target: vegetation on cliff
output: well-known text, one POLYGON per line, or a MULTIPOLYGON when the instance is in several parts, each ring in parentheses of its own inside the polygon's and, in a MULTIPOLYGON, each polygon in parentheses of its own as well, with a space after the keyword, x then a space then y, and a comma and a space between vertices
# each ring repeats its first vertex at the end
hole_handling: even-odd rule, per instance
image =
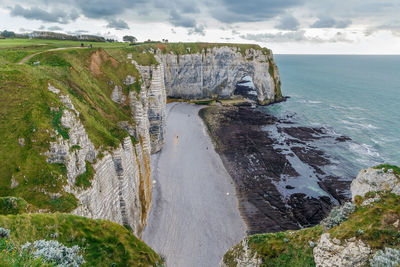
MULTIPOLYGON (((121 86, 127 92, 132 89, 123 83, 127 75, 134 75, 139 79, 139 74, 134 65, 122 60, 118 61, 101 49, 77 49, 48 52, 32 57, 26 64, 0 64, 1 98, 4 104, 0 107, 1 120, 0 124, 1 128, 0 158, 2 162, 0 169, 0 196, 19 196, 38 208, 54 211, 70 211, 76 207, 76 201, 73 195, 63 192, 62 188, 65 183, 66 169, 64 165, 47 163, 44 153, 49 150, 49 143, 57 138, 56 132, 65 139, 69 138, 67 129, 61 125, 62 111, 65 107, 58 97, 47 89, 49 83, 61 90, 61 94, 69 96, 75 108, 80 113, 79 117, 95 147, 101 150, 107 150, 117 147, 128 134, 117 126, 118 121, 126 121, 134 125, 128 103, 117 104, 111 100, 110 95, 115 86, 121 86), (51 194, 62 193, 58 198, 51 198, 51 194), (35 61, 40 61, 40 66, 32 66, 35 61)), ((78 183, 86 186, 88 179, 81 177, 78 183)))
MULTIPOLYGON (((387 248, 400 250, 400 196, 390 192, 370 192, 363 197, 357 196, 355 200, 356 209, 352 213, 340 219, 341 223, 335 226, 326 228, 322 225, 318 225, 314 227, 296 231, 290 231, 268 234, 260 234, 249 236, 245 241, 248 245, 251 255, 255 255, 262 260, 261 266, 315 266, 313 250, 322 234, 326 233, 330 234, 331 239, 337 239, 342 242, 355 238, 365 243, 375 252, 383 251, 387 248)), ((237 266, 236 260, 243 255, 243 246, 239 244, 228 251, 224 256, 223 261, 226 266, 237 266)), ((398 167, 390 165, 384 165, 393 170, 398 167)), ((334 214, 327 216, 338 216, 337 212, 333 211, 334 214)), ((385 166, 381 165, 375 168, 382 168, 385 166)))
POLYGON ((104 220, 95 220, 68 214, 57 213, 53 214, 22 214, 16 215, 0 216, 0 226, 10 230, 10 237, 0 238, 0 266, 43 266, 43 261, 35 259, 30 255, 23 253, 21 247, 28 242, 32 243, 37 240, 55 240, 68 247, 79 246, 80 250, 85 262, 82 266, 157 266, 161 261, 160 257, 150 248, 137 238, 126 228, 118 224, 104 220))

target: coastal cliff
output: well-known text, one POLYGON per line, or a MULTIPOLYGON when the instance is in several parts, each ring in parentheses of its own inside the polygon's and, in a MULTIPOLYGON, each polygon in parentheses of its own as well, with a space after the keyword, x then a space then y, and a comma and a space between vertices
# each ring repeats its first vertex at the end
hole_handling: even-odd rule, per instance
POLYGON ((18 127, 12 132, 14 126, 3 125, 11 145, 2 147, 2 153, 14 153, 15 157, 4 157, 3 179, 2 196, 15 196, 25 199, 34 209, 43 212, 65 212, 96 219, 105 219, 124 225, 139 237, 145 225, 151 205, 152 189, 150 155, 161 150, 165 141, 166 97, 186 99, 235 98, 237 85, 246 77, 250 77, 254 85, 248 89, 254 100, 263 105, 281 99, 280 78, 270 50, 251 45, 217 44, 180 44, 147 44, 123 48, 90 49, 57 51, 50 51, 37 55, 13 72, 2 72, 4 93, 8 93, 10 106, 2 112, 12 120, 3 123, 19 121, 18 127), (40 62, 39 67, 33 67, 33 62, 40 62), (14 97, 18 97, 19 101, 13 101, 14 97))
MULTIPOLYGON (((233 97, 237 84, 243 81, 243 77, 250 77, 254 84, 253 93, 256 97, 259 104, 266 104, 281 99, 280 82, 279 74, 270 51, 251 48, 241 51, 239 47, 232 47, 225 46, 221 47, 212 47, 201 50, 201 52, 178 55, 171 53, 162 55, 160 50, 158 55, 165 70, 165 84, 167 95, 170 97, 188 99, 211 98, 215 97, 228 98, 233 97)), ((191 52, 189 47, 187 51, 191 52)))

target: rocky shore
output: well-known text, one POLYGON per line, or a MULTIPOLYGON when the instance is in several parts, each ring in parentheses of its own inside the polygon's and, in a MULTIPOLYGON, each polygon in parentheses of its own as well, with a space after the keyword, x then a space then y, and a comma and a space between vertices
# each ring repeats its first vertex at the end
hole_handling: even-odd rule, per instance
POLYGON ((349 199, 350 177, 337 177, 326 167, 334 164, 326 153, 316 147, 314 142, 326 139, 332 142, 345 142, 349 139, 343 136, 339 137, 330 136, 325 129, 304 127, 296 125, 290 119, 282 120, 248 106, 230 107, 212 106, 200 110, 199 114, 205 123, 225 166, 235 183, 241 211, 248 225, 249 233, 275 232, 291 229, 297 229, 318 224, 326 215, 332 207, 349 199))

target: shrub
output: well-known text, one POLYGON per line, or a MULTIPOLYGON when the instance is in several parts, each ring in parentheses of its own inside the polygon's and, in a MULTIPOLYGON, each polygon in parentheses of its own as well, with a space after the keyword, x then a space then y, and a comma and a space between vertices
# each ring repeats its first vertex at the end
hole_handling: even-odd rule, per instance
POLYGON ((9 237, 10 233, 10 231, 11 230, 0 227, 0 238, 5 238, 9 237))
POLYGON ((330 229, 338 225, 339 225, 348 218, 350 214, 354 212, 356 207, 353 203, 349 202, 346 202, 346 203, 340 206, 334 207, 329 214, 325 219, 321 221, 321 223, 326 229, 330 229))
POLYGON ((400 250, 396 249, 389 248, 385 248, 385 252, 381 251, 383 250, 378 250, 370 261, 370 266, 373 267, 394 267, 399 265, 400 263, 400 250))
POLYGON ((27 206, 28 206, 27 202, 23 199, 15 197, 0 197, 0 214, 3 215, 14 214, 18 214, 23 213, 27 211, 27 206))
POLYGON ((28 250, 33 252, 32 253, 35 257, 39 257, 43 258, 47 262, 51 262, 58 266, 63 267, 71 266, 75 267, 79 266, 85 262, 83 258, 79 253, 79 246, 74 246, 70 248, 67 247, 55 240, 49 240, 51 241, 43 240, 37 240, 32 244, 28 242, 21 247, 24 251, 28 250))

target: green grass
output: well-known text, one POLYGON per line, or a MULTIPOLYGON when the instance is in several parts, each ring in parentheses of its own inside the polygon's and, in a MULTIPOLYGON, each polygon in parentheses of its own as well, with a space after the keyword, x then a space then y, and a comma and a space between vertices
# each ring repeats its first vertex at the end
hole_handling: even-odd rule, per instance
POLYGON ((82 174, 76 177, 76 181, 75 184, 79 187, 81 187, 85 189, 90 187, 91 185, 91 181, 94 175, 94 169, 90 163, 88 162, 86 162, 86 171, 82 174))
POLYGON ((60 108, 60 109, 56 111, 52 111, 53 120, 52 118, 52 120, 54 129, 65 139, 69 139, 68 128, 63 127, 61 124, 61 116, 62 118, 64 108, 60 108))
MULTIPOLYGON (((66 214, 57 213, 53 214, 29 214, 0 216, 0 226, 11 230, 10 239, 13 243, 14 247, 18 248, 27 242, 43 239, 49 240, 54 239, 68 247, 77 245, 82 249, 84 258, 86 262, 83 266, 154 266, 161 261, 160 257, 150 248, 145 244, 134 236, 131 232, 124 227, 113 222, 102 220, 94 220, 82 217, 66 214)), ((4 254, 4 251, 0 251, 0 264, 4 254)))
MULTIPOLYGON (((79 47, 82 42, 79 41, 48 40, 38 39, 22 39, 16 38, 14 39, 0 39, 0 64, 4 64, 17 63, 25 57, 29 55, 51 49, 65 47, 79 47)), ((94 48, 99 48, 116 47, 123 48, 128 46, 128 44, 122 43, 91 42, 83 42, 85 44, 93 43, 94 48)))
POLYGON ((37 258, 35 257, 27 251, 23 251, 18 247, 14 244, 12 240, 7 238, 0 238, 0 266, 9 267, 42 267, 53 266, 53 264, 48 264, 44 262, 42 258, 37 258))
POLYGON ((344 222, 340 225, 329 230, 328 232, 331 233, 332 238, 335 237, 339 239, 344 240, 352 237, 356 237, 362 240, 368 244, 374 249, 382 249, 386 246, 400 248, 400 228, 393 225, 397 220, 400 220, 400 196, 390 193, 383 195, 381 193, 381 200, 375 203, 371 206, 359 206, 355 212, 349 216, 348 220, 344 222), (364 230, 363 234, 358 233, 359 229, 364 230))
POLYGON ((381 164, 373 168, 378 169, 384 169, 385 174, 389 169, 392 169, 394 174, 398 175, 399 177, 400 175, 400 167, 394 165, 386 164, 381 164))
MULTIPOLYGON (((261 266, 288 267, 296 266, 300 267, 309 266, 315 266, 312 249, 309 244, 309 241, 317 242, 323 230, 321 226, 315 227, 297 231, 290 231, 277 233, 261 234, 253 235, 248 238, 248 245, 252 252, 257 254, 258 256, 263 262, 261 266)), ((237 255, 234 254, 239 253, 241 249, 240 245, 235 249, 224 255, 224 262, 228 264, 228 266, 236 266, 234 260, 237 255)))
POLYGON ((15 197, 0 197, 0 215, 19 214, 28 212, 28 203, 23 199, 15 197))

